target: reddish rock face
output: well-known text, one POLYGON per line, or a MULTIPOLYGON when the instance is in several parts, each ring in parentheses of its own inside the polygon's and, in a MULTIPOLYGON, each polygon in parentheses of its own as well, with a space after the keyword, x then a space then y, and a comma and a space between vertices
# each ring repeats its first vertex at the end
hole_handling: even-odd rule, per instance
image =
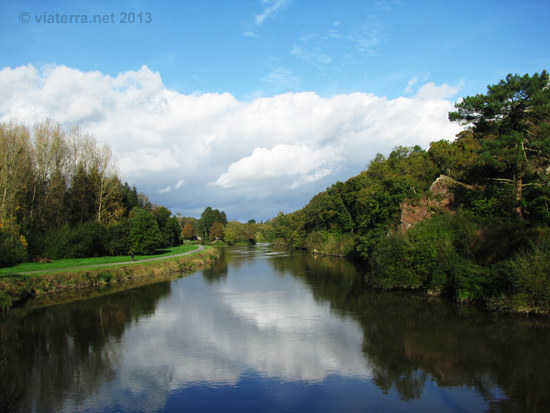
POLYGON ((430 188, 430 192, 435 196, 431 198, 422 197, 418 202, 412 203, 406 200, 401 206, 402 213, 400 227, 403 232, 407 230, 415 224, 424 220, 431 218, 433 213, 437 210, 446 209, 450 211, 449 206, 454 201, 454 195, 451 188, 457 185, 464 185, 442 174, 440 177, 436 179, 430 188))

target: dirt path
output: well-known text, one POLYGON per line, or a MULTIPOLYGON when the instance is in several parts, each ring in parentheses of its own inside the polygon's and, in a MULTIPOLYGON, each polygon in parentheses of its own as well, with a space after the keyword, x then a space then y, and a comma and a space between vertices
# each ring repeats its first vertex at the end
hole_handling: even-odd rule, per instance
POLYGON ((198 245, 198 249, 168 256, 165 256, 132 261, 113 263, 97 264, 66 268, 38 270, 34 271, 23 272, 17 273, 22 275, 25 274, 32 274, 48 272, 55 272, 68 271, 86 268, 102 267, 111 266, 129 265, 147 262, 162 260, 187 255, 201 251, 206 248, 202 245, 198 245))

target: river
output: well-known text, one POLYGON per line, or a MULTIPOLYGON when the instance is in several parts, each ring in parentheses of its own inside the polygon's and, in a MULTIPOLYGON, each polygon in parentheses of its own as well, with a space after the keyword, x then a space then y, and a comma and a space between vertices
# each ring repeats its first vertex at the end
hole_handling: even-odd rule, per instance
POLYGON ((548 319, 495 316, 471 306, 458 306, 445 300, 404 293, 371 291, 362 283, 361 272, 347 260, 276 250, 267 245, 225 248, 223 257, 212 267, 182 278, 69 303, 39 307, 30 302, 1 319, 0 375, 2 406, 6 411, 69 412, 149 412, 212 411, 299 412, 408 411, 469 412, 496 411, 550 411, 550 325, 548 319))

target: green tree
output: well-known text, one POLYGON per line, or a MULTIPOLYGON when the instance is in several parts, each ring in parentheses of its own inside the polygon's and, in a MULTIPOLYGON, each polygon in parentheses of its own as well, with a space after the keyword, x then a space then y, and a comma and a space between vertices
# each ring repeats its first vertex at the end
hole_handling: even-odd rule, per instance
POLYGON ((201 213, 201 217, 199 221, 197 230, 201 237, 205 239, 209 239, 210 235, 209 231, 212 225, 216 222, 220 223, 223 227, 227 222, 227 218, 225 212, 214 209, 209 206, 201 213))
POLYGON ((92 186, 93 183, 85 168, 85 164, 79 164, 74 176, 72 177, 71 186, 67 194, 69 222, 74 225, 92 220, 96 218, 95 199, 94 192, 92 186))
POLYGON ((153 214, 149 211, 135 208, 130 215, 130 225, 129 244, 131 251, 137 254, 151 254, 162 245, 162 235, 157 222, 153 214))
POLYGON ((512 185, 517 200, 516 209, 520 217, 524 217, 525 212, 532 215, 534 210, 541 209, 547 212, 543 217, 532 216, 536 219, 548 220, 548 204, 542 204, 545 195, 550 195, 548 169, 550 162, 550 80, 547 72, 543 71, 540 75, 536 73, 532 76, 526 75, 522 76, 510 74, 496 85, 488 86, 487 93, 470 96, 455 104, 456 111, 449 113, 449 119, 469 127, 480 144, 479 154, 480 158, 477 174, 482 177, 487 185, 512 185), (535 190, 525 194, 531 187, 535 190))
POLYGON ((107 240, 105 249, 109 255, 126 255, 131 251, 130 241, 131 221, 126 217, 112 224, 107 227, 107 240))
POLYGON ((171 211, 167 208, 163 206, 158 206, 153 208, 152 212, 156 219, 160 230, 162 235, 162 247, 167 247, 174 246, 179 244, 181 240, 180 236, 181 234, 181 228, 179 223, 176 217, 171 217, 171 211))
POLYGON ((4 220, 0 218, 0 267, 12 266, 24 261, 27 257, 27 243, 25 238, 19 234, 20 230, 13 220, 4 220))

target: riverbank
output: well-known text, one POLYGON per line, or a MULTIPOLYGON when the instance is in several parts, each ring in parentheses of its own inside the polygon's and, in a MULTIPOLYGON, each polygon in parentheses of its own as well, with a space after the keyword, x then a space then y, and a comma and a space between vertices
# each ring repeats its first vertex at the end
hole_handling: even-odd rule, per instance
POLYGON ((186 255, 181 255, 158 259, 154 261, 139 261, 128 263, 105 265, 91 268, 84 267, 34 274, 18 274, 0 278, 0 309, 4 311, 12 307, 15 303, 19 303, 33 297, 54 293, 87 288, 104 288, 110 286, 120 285, 127 281, 142 278, 155 278, 178 273, 193 272, 202 267, 216 261, 220 255, 220 251, 214 248, 208 248, 186 255))

